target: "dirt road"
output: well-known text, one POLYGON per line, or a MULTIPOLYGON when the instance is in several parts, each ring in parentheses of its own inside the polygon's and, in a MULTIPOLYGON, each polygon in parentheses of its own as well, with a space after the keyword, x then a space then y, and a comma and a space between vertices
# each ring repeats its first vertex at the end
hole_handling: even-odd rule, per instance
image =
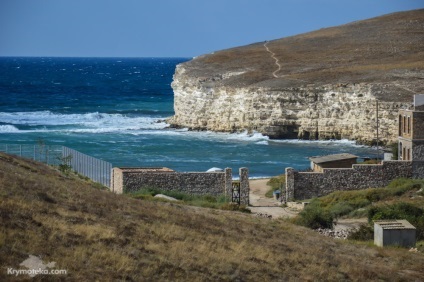
POLYGON ((270 215, 274 218, 285 217, 294 217, 297 213, 290 211, 286 208, 281 208, 281 203, 273 198, 266 198, 265 193, 271 188, 266 184, 269 179, 254 179, 249 181, 250 187, 250 202, 251 206, 249 208, 253 213, 270 215))
MULTIPOLYGON (((291 210, 287 208, 282 208, 281 203, 273 198, 266 198, 265 193, 271 188, 266 184, 270 179, 254 179, 249 181, 250 187, 250 205, 249 209, 255 214, 271 215, 273 219, 283 217, 290 218, 296 216, 298 212, 291 210)), ((361 218, 359 219, 339 219, 333 230, 339 231, 342 230, 349 230, 354 228, 358 228, 362 224, 367 222, 367 218, 361 218)))

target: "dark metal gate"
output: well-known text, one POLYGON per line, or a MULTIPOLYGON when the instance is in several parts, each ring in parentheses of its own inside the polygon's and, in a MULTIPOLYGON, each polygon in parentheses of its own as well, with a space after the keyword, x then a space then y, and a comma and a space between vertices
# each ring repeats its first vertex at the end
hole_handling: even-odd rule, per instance
POLYGON ((240 182, 233 182, 232 185, 231 202, 238 203, 236 204, 240 205, 240 198, 241 200, 240 193, 240 182))

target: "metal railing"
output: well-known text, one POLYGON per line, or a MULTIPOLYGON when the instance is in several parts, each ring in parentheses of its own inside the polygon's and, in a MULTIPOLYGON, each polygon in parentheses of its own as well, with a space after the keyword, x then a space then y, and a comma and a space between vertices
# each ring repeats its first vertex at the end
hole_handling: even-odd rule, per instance
POLYGON ((22 144, 0 144, 0 151, 7 153, 34 160, 40 162, 55 166, 66 165, 72 170, 91 179, 92 180, 110 188, 112 164, 108 162, 92 157, 67 147, 58 145, 48 145, 40 144, 36 145, 22 144))
POLYGON ((92 180, 99 183, 103 184, 105 186, 110 187, 111 176, 112 164, 108 162, 89 156, 80 152, 64 146, 62 146, 62 154, 63 158, 67 158, 71 159, 66 163, 75 171, 83 175, 88 177, 92 180))

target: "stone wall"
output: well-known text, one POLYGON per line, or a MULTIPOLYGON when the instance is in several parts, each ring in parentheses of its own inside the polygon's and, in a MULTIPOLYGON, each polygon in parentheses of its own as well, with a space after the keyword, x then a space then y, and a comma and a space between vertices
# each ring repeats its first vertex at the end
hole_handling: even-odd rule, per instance
MULTIPOLYGON (((231 196, 232 182, 232 168, 226 168, 224 172, 185 172, 165 171, 148 169, 126 168, 113 168, 112 175, 112 181, 111 190, 118 194, 134 192, 144 188, 153 188, 168 191, 178 191, 190 194, 203 195, 212 195, 217 196, 222 195, 231 196)), ((240 168, 241 196, 241 204, 249 204, 249 193, 248 168, 240 168)))
POLYGON ((420 178, 424 179, 424 140, 414 140, 413 142, 412 140, 413 146, 412 154, 413 166, 413 177, 416 178, 420 178))
POLYGON ((240 178, 240 204, 243 205, 249 205, 249 197, 250 189, 249 182, 248 169, 246 168, 240 168, 239 172, 240 178))
POLYGON ((123 192, 123 173, 122 169, 118 168, 113 168, 111 174, 111 181, 110 190, 115 193, 120 194, 124 193, 123 192))
POLYGON ((309 199, 315 197, 323 196, 335 191, 352 190, 371 188, 383 187, 387 185, 394 179, 401 177, 411 178, 413 176, 412 169, 412 162, 408 161, 385 161, 380 165, 354 165, 350 168, 326 169, 322 172, 298 172, 291 168, 286 168, 286 192, 284 196, 286 201, 309 199))

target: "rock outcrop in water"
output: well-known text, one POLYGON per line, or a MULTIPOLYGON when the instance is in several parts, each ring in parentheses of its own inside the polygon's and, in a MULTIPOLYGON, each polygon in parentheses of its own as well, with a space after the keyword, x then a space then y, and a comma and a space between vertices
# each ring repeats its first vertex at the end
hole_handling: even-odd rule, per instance
POLYGON ((397 136, 397 115, 399 109, 409 107, 414 93, 424 93, 424 9, 394 14, 286 38, 221 51, 199 57, 177 66, 173 82, 175 115, 167 121, 174 127, 185 127, 195 130, 208 130, 229 132, 244 131, 256 131, 274 138, 335 139, 354 139, 363 143, 373 143, 376 139, 376 105, 378 100, 379 136, 382 142, 393 142, 397 136))

